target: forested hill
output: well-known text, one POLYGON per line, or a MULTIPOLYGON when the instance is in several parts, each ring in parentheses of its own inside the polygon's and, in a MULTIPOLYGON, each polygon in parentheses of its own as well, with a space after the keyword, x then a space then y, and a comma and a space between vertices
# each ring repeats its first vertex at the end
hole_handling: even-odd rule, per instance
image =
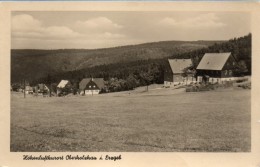
POLYGON ((244 74, 251 74, 251 34, 243 37, 237 38, 232 39, 228 41, 212 45, 206 48, 199 49, 192 51, 184 53, 172 53, 171 56, 162 58, 143 60, 139 60, 121 63, 116 63, 104 65, 97 66, 83 69, 60 73, 52 76, 39 79, 34 82, 37 83, 41 82, 48 83, 58 83, 62 79, 68 79, 74 83, 78 83, 82 78, 87 77, 103 77, 107 81, 106 84, 110 92, 111 91, 119 91, 132 89, 136 87, 141 86, 148 85, 152 83, 163 83, 164 74, 164 70, 169 67, 168 58, 191 58, 194 64, 195 69, 201 59, 205 53, 226 52, 231 52, 236 59, 239 64, 239 67, 244 74))
POLYGON ((101 77, 105 79, 109 91, 119 91, 132 89, 139 86, 148 85, 152 83, 163 83, 164 70, 169 67, 167 58, 191 58, 195 68, 205 53, 226 52, 231 52, 238 62, 242 72, 244 73, 251 74, 251 44, 252 36, 250 34, 246 36, 232 39, 225 42, 208 42, 204 41, 190 42, 162 42, 120 47, 107 49, 89 50, 12 50, 12 83, 19 82, 23 79, 26 79, 32 85, 39 83, 56 84, 62 79, 68 79, 74 83, 78 83, 83 77, 101 77))
POLYGON ((190 58, 192 59, 195 66, 196 67, 205 53, 216 53, 227 52, 231 52, 239 64, 240 68, 243 68, 246 73, 250 75, 251 75, 251 59, 252 41, 252 37, 251 33, 247 35, 242 37, 230 39, 229 41, 212 45, 207 48, 204 48, 200 49, 190 52, 171 56, 171 58, 190 58))
MULTIPOLYGON (((151 62, 149 60, 166 58, 173 55, 177 55, 190 52, 198 49, 205 48, 214 44, 224 42, 222 41, 164 41, 160 42, 148 43, 136 45, 124 46, 112 48, 98 49, 71 49, 49 50, 35 50, 31 49, 19 50, 11 50, 11 79, 12 83, 16 82, 20 82, 21 80, 25 79, 31 82, 47 76, 48 75, 52 76, 66 72, 71 73, 68 71, 82 71, 82 69, 88 69, 90 68, 98 70, 97 66, 107 66, 108 69, 110 64, 128 64, 132 62, 139 62, 145 60, 151 62)), ((94 71, 95 73, 99 73, 99 71, 94 71)))

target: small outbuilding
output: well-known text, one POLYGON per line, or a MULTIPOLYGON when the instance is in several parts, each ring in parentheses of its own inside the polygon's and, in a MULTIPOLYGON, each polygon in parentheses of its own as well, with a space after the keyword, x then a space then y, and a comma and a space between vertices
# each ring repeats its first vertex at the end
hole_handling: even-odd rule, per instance
POLYGON ((164 85, 165 87, 169 87, 177 85, 191 83, 189 82, 195 81, 194 75, 194 71, 191 69, 193 65, 191 59, 168 59, 169 64, 170 68, 165 70, 164 75, 164 85))
POLYGON ((72 85, 70 81, 68 80, 61 80, 59 84, 57 86, 57 95, 59 95, 59 94, 64 92, 66 94, 70 93, 72 88, 72 85))

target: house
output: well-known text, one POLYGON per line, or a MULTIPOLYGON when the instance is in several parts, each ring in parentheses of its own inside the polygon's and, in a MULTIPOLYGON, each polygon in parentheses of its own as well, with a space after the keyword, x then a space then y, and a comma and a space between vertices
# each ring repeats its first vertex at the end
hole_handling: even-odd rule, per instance
POLYGON ((23 90, 20 88, 22 88, 22 85, 18 83, 13 83, 15 84, 11 84, 11 90, 14 91, 19 92, 17 91, 21 91, 23 90), (18 90, 20 89, 21 89, 21 90, 18 90))
POLYGON ((35 89, 35 92, 40 93, 46 93, 50 91, 49 89, 45 84, 41 83, 42 84, 38 84, 34 89, 35 89))
POLYGON ((84 78, 79 84, 80 94, 83 95, 91 95, 98 94, 100 93, 102 89, 104 89, 105 86, 103 78, 84 78))
POLYGON ((33 87, 29 86, 26 86, 25 89, 25 93, 28 94, 33 94, 33 87))
POLYGON ((196 72, 197 80, 198 82, 202 82, 219 83, 223 81, 233 80, 234 78, 234 70, 236 69, 237 63, 236 59, 234 58, 230 52, 226 53, 207 53, 204 55, 196 69, 197 74, 196 72))
POLYGON ((66 93, 66 94, 71 92, 72 86, 71 82, 68 80, 61 80, 59 84, 57 86, 57 94, 59 95, 61 93, 66 93))
POLYGON ((186 84, 195 81, 194 74, 194 72, 190 69, 188 68, 192 67, 192 63, 191 59, 168 59, 169 64, 170 68, 165 70, 164 77, 164 85, 165 87, 169 87, 181 84, 186 84))
POLYGON ((90 82, 91 78, 84 78, 80 81, 79 86, 79 91, 80 95, 84 95, 85 93, 85 89, 87 84, 90 82))

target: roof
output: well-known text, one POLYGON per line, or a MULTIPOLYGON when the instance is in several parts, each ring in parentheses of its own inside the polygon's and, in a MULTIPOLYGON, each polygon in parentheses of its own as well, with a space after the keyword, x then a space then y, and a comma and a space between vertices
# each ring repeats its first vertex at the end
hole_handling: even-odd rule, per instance
POLYGON ((79 85, 79 89, 82 90, 84 90, 87 84, 88 84, 91 79, 92 78, 84 78, 80 81, 79 85))
POLYGON ((30 86, 26 86, 25 89, 27 91, 32 91, 34 89, 30 86))
POLYGON ((105 86, 104 81, 104 79, 102 78, 84 78, 84 80, 83 78, 79 84, 79 88, 80 90, 84 90, 86 87, 86 85, 92 80, 95 84, 96 82, 96 84, 100 89, 104 87, 105 86))
POLYGON ((65 88, 65 86, 69 83, 71 83, 67 80, 61 80, 57 87, 60 88, 65 88))
POLYGON ((41 83, 42 84, 38 84, 38 88, 41 90, 48 90, 49 89, 45 84, 41 83))
POLYGON ((183 70, 186 68, 191 66, 192 64, 192 63, 191 59, 168 59, 169 63, 173 73, 183 73, 183 70))
POLYGON ((201 60, 198 66, 197 65, 197 69, 206 70, 222 70, 224 66, 231 54, 230 52, 226 53, 206 53, 201 60))
POLYGON ((100 89, 103 88, 104 88, 105 84, 104 83, 104 79, 102 78, 93 78, 93 82, 95 82, 100 89))

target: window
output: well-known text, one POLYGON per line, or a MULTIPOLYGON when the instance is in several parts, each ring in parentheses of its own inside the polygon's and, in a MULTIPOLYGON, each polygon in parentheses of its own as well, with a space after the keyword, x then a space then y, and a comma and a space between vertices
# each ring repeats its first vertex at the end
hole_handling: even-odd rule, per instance
POLYGON ((229 70, 229 75, 232 75, 232 70, 229 70))
POLYGON ((224 75, 227 75, 228 74, 228 70, 225 70, 224 73, 224 75))
POLYGON ((198 81, 201 82, 202 81, 202 77, 200 76, 198 76, 198 81))
POLYGON ((88 87, 91 88, 91 85, 88 87))
POLYGON ((93 87, 95 88, 95 84, 93 87))

